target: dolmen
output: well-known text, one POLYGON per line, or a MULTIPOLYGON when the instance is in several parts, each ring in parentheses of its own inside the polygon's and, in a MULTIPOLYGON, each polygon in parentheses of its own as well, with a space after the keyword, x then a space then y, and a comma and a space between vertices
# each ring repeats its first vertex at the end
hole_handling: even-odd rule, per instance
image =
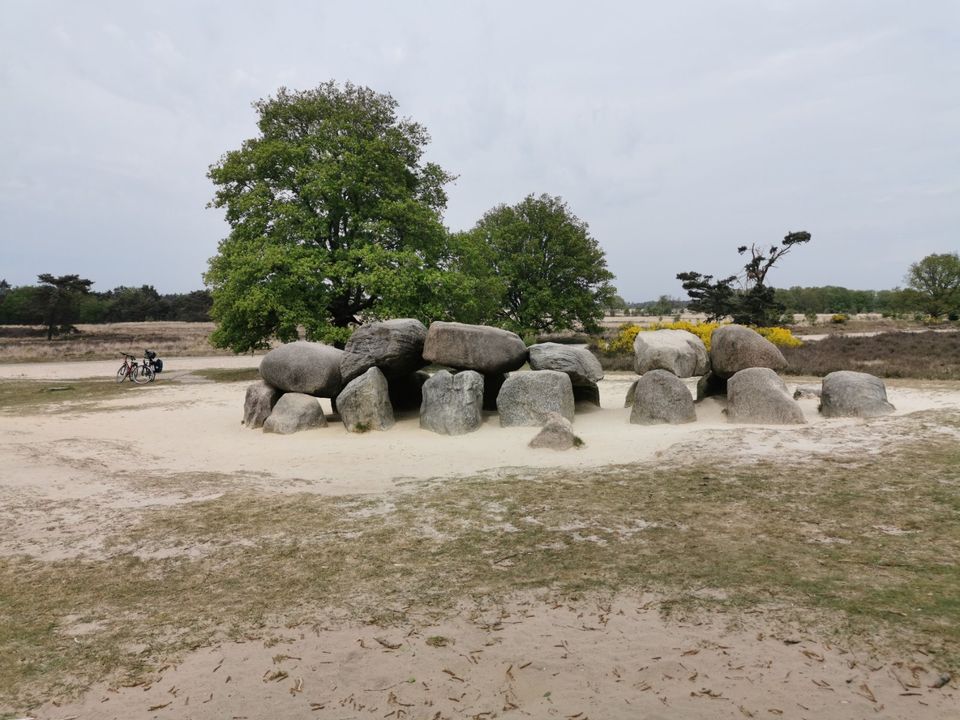
MULTIPOLYGON (((389 430, 396 422, 397 413, 418 412, 421 429, 451 437, 477 431, 484 423, 484 411, 496 410, 501 427, 536 427, 544 429, 530 446, 563 449, 575 446, 572 424, 579 403, 600 404, 598 383, 604 376, 598 358, 584 348, 548 342, 527 346, 516 333, 498 328, 452 322, 434 322, 428 328, 416 319, 405 318, 365 324, 356 330, 342 350, 322 343, 296 341, 268 351, 260 363, 261 380, 248 386, 244 400, 243 425, 268 433, 287 434, 328 425, 319 399, 329 399, 334 414, 351 433, 389 430)), ((639 331, 634 342, 634 369, 639 377, 628 391, 629 423, 642 425, 694 423, 697 403, 712 395, 725 395, 728 423, 799 424, 807 422, 799 405, 776 372, 787 366, 780 349, 749 327, 725 324, 712 332, 710 352, 695 334, 682 330, 639 331), (693 378, 697 378, 695 395, 691 392, 693 378)), ((843 371, 827 374, 819 391, 798 392, 798 397, 820 397, 820 412, 826 417, 872 418, 894 412, 881 379, 864 373, 843 371)))

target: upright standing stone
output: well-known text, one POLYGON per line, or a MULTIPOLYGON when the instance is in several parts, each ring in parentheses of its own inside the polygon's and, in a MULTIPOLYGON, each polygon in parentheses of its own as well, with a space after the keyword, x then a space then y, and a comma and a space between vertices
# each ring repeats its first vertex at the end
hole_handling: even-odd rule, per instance
POLYGON ((315 397, 300 393, 286 393, 277 402, 270 415, 263 424, 263 433, 291 434, 303 430, 318 427, 325 427, 327 423, 319 402, 315 397))
POLYGON ((389 389, 387 381, 382 372, 377 367, 372 367, 359 377, 351 381, 336 398, 337 409, 348 432, 366 432, 372 430, 386 430, 393 426, 395 421, 389 398, 389 389))
POLYGON ((464 371, 453 374, 441 369, 423 384, 423 397, 420 414, 420 427, 436 433, 450 435, 459 435, 469 433, 479 429, 482 423, 482 408, 484 389, 484 377, 475 371, 464 371))
POLYGON ((645 373, 637 382, 630 419, 630 423, 647 425, 654 424, 681 424, 696 421, 696 414, 692 395, 682 380, 668 370, 656 369, 645 373))
POLYGON ((732 423, 772 424, 802 424, 806 422, 799 404, 791 396, 784 382, 772 369, 759 367, 743 369, 734 375, 727 381, 727 420, 732 423))
POLYGON ((281 396, 279 391, 261 380, 248 386, 245 396, 243 424, 247 427, 253 429, 261 428, 281 396))
POLYGON ((894 406, 888 402, 884 383, 880 378, 866 373, 850 371, 837 371, 828 374, 822 379, 821 400, 821 413, 826 417, 856 417, 871 418, 889 414, 895 411, 894 406))
POLYGON ((572 422, 575 406, 571 381, 568 375, 557 371, 544 370, 512 373, 507 379, 496 400, 502 426, 542 426, 551 412, 556 412, 572 422))

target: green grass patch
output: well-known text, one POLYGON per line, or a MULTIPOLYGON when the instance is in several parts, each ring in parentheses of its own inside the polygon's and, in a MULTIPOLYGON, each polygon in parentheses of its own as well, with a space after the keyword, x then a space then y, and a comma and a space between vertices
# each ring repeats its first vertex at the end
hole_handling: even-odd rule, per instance
POLYGON ((113 379, 90 379, 88 380, 24 380, 0 381, 0 412, 15 413, 28 410, 79 409, 90 409, 91 405, 107 400, 128 397, 133 393, 155 391, 159 386, 155 384, 137 385, 128 380, 120 384, 113 379))
POLYGON ((236 368, 232 369, 224 368, 214 368, 193 371, 191 374, 216 382, 254 382, 261 379, 257 368, 236 368))

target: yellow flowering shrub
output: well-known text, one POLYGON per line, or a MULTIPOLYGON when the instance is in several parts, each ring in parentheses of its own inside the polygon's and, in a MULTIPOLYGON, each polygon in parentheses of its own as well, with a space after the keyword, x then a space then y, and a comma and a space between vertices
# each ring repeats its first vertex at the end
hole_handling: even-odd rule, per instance
MULTIPOLYGON (((688 331, 700 338, 709 352, 711 344, 711 338, 713 331, 719 327, 721 323, 695 323, 688 321, 658 322, 645 327, 630 323, 621 326, 616 336, 608 342, 600 340, 597 347, 608 354, 632 353, 634 340, 639 332, 667 329, 688 331)), ((781 327, 755 327, 756 331, 775 345, 787 347, 794 347, 802 344, 800 340, 794 336, 789 329, 781 327)))
POLYGON ((795 347, 801 345, 802 341, 793 335, 789 329, 781 327, 760 327, 754 328, 757 332, 775 345, 785 347, 795 347))

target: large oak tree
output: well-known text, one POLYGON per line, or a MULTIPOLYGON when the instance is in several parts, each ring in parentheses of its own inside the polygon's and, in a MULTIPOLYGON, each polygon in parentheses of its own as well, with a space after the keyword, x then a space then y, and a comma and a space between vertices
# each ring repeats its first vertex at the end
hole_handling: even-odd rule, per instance
POLYGON ((354 325, 366 318, 404 315, 425 319, 447 316, 458 300, 471 294, 458 273, 452 273, 451 239, 441 221, 447 198, 443 187, 454 178, 437 165, 422 160, 429 137, 422 125, 397 115, 396 100, 365 87, 329 82, 305 91, 279 90, 276 95, 255 102, 260 133, 210 167, 209 176, 217 188, 212 206, 224 209, 231 231, 211 260, 205 279, 213 291, 212 315, 219 324, 213 342, 240 352, 265 346, 272 337, 290 342, 303 327, 309 339, 343 343, 354 325))

